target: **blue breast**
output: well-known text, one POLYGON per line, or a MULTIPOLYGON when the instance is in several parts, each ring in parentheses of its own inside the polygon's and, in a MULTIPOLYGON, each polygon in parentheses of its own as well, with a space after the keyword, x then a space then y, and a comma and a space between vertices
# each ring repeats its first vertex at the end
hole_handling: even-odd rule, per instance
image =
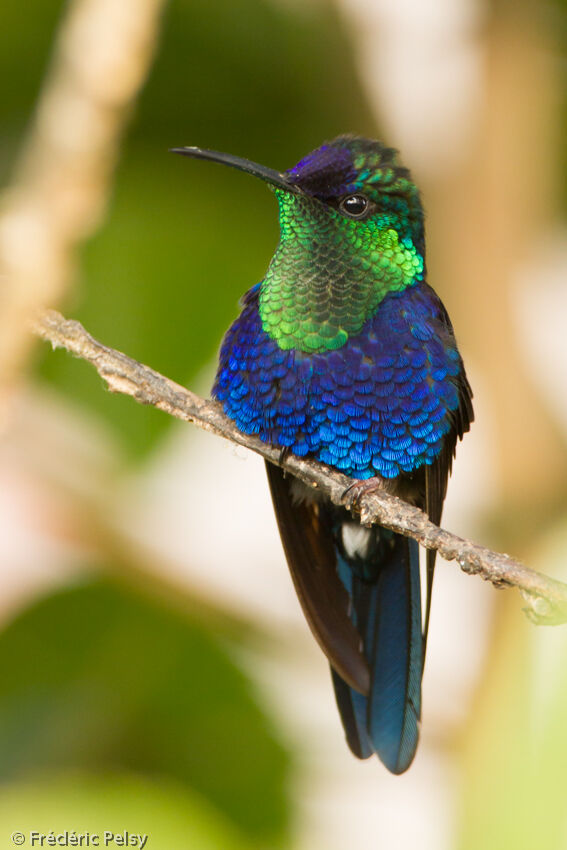
POLYGON ((262 328, 258 310, 259 284, 245 295, 242 312, 224 337, 213 395, 221 401, 227 415, 247 434, 256 434, 264 441, 302 456, 308 454, 354 478, 365 479, 377 474, 389 479, 432 463, 442 449, 443 439, 452 427, 453 414, 459 406, 456 379, 463 367, 437 295, 424 283, 400 293, 388 295, 360 332, 338 350, 309 355, 295 350, 282 351, 262 328))

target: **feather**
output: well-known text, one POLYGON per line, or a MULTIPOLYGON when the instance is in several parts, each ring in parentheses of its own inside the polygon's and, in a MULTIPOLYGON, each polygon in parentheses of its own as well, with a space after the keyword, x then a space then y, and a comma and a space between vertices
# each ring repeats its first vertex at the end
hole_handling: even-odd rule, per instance
POLYGON ((339 574, 346 582, 352 596, 352 618, 363 637, 364 650, 371 672, 371 689, 367 697, 352 691, 334 670, 333 677, 336 699, 349 746, 356 757, 366 758, 376 753, 391 772, 397 774, 404 772, 411 764, 417 747, 421 706, 421 680, 423 667, 419 562, 419 551, 416 542, 375 527, 374 574, 371 580, 360 577, 357 563, 349 563, 343 554, 339 553, 339 574), (380 536, 385 537, 389 546, 380 545, 380 536))
POLYGON ((267 464, 268 477, 281 536, 294 583, 309 624, 331 665, 336 697, 349 747, 361 759, 376 753, 393 773, 400 773, 408 768, 417 747, 421 678, 423 666, 418 548, 416 542, 380 528, 364 529, 356 525, 344 509, 335 507, 328 502, 298 501, 293 477, 286 478, 278 467, 267 464))
POLYGON ((293 499, 289 480, 285 478, 281 469, 266 462, 267 473, 280 534, 297 594, 312 632, 332 665, 350 686, 363 693, 368 693, 370 684, 368 665, 361 651, 361 640, 348 615, 349 601, 348 596, 336 573, 336 557, 332 538, 328 524, 321 516, 318 503, 299 503, 293 499))
MULTIPOLYGON (((462 369, 456 379, 458 394, 458 406, 453 415, 454 426, 445 439, 442 450, 434 463, 425 469, 425 504, 418 504, 427 514, 432 522, 439 526, 441 521, 442 511, 457 441, 469 430, 474 417, 472 405, 472 391, 465 372, 462 369)), ((428 550, 426 557, 426 594, 423 647, 423 660, 425 664, 425 659, 430 618, 432 594, 436 555, 436 550, 428 550)), ((453 334, 449 318, 443 305, 439 302, 446 331, 452 338, 453 334)))

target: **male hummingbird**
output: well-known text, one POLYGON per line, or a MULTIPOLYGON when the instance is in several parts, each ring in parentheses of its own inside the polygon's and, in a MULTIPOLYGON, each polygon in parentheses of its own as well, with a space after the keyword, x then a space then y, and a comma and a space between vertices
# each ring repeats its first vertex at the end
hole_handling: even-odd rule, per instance
MULTIPOLYGON (((278 200, 281 237, 264 279, 245 294, 241 312, 223 340, 213 394, 242 431, 294 455, 312 457, 371 487, 375 478, 392 493, 423 509, 438 524, 457 440, 467 431, 473 418, 472 395, 447 312, 426 280, 423 208, 417 188, 392 149, 379 142, 347 135, 321 145, 288 171, 279 172, 237 157, 194 147, 175 149, 176 153, 223 163, 259 177, 269 185, 278 200)), ((337 703, 350 749, 360 759, 376 753, 389 770, 397 774, 407 770, 416 752, 421 706, 421 685, 436 552, 428 551, 424 628, 422 622, 418 543, 378 526, 366 529, 344 508, 340 508, 268 462, 267 472, 282 542, 298 596, 312 631, 329 660, 337 703)))

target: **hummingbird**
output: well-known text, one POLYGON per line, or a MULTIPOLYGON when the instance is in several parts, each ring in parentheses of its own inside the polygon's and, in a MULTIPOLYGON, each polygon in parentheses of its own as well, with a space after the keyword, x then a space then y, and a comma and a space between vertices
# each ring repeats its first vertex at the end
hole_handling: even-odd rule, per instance
MULTIPOLYGON (((288 453, 315 459, 353 479, 359 494, 378 486, 425 511, 433 522, 439 524, 456 445, 473 421, 472 394, 448 314, 426 278, 424 215, 419 191, 395 150, 380 142, 344 134, 310 152, 289 170, 280 172, 239 157, 197 147, 173 148, 173 152, 230 166, 264 180, 277 197, 281 237, 264 278, 243 296, 240 314, 223 338, 213 394, 240 430, 288 453)), ((376 754, 390 772, 398 775, 409 768, 418 746, 422 681, 436 552, 427 551, 423 618, 418 542, 379 526, 364 527, 347 508, 339 506, 267 461, 267 474, 281 539, 295 588, 310 628, 329 661, 335 696, 349 748, 361 760, 376 754)))

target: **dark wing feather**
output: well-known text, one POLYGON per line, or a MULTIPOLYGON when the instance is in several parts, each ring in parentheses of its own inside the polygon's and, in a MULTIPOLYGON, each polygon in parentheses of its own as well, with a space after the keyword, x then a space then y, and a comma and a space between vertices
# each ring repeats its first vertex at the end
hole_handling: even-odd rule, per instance
POLYGON ((331 672, 335 695, 348 746, 354 755, 360 759, 366 759, 373 755, 374 750, 369 742, 365 731, 366 719, 366 698, 357 692, 353 691, 331 666, 331 672), (360 706, 356 705, 359 701, 360 706))
MULTIPOLYGON (((472 402, 472 392, 463 364, 456 380, 459 396, 459 405, 452 415, 452 427, 445 439, 442 451, 433 464, 425 468, 425 510, 432 522, 439 526, 441 520, 443 504, 446 495, 448 479, 451 471, 457 441, 469 430, 474 417, 472 402)), ((436 557, 436 550, 427 550, 426 569, 427 579, 424 630, 424 640, 423 657, 425 662, 425 654, 429 624, 434 573, 436 557)), ((445 332, 453 336, 452 326, 445 310, 441 305, 443 312, 442 316, 445 332)))
POLYGON ((290 478, 286 479, 281 469, 267 462, 266 467, 276 516, 285 553, 297 594, 312 632, 332 666, 346 683, 359 692, 367 695, 370 685, 370 675, 368 665, 362 653, 361 639, 349 617, 349 600, 346 591, 337 574, 337 564, 331 528, 320 528, 325 519, 321 516, 316 503, 294 503, 290 490, 290 478))

